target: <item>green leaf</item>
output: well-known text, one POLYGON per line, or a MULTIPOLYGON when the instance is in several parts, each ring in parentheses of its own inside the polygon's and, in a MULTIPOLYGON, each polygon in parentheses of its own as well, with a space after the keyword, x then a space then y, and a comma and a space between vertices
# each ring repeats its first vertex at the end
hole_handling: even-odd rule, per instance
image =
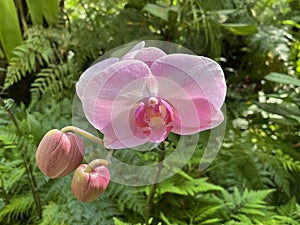
POLYGON ((291 85, 300 86, 300 79, 295 78, 288 75, 274 72, 271 73, 265 76, 265 79, 271 81, 282 84, 287 84, 291 85))
POLYGON ((26 0, 27 5, 29 10, 29 13, 31 17, 32 23, 35 25, 42 25, 43 21, 43 17, 42 2, 39 0, 26 0))
POLYGON ((220 191, 224 189, 220 186, 218 186, 208 182, 206 178, 199 178, 197 179, 189 180, 185 180, 182 182, 178 182, 178 179, 170 179, 159 184, 159 185, 158 189, 160 194, 171 193, 177 194, 180 195, 189 195, 193 196, 197 193, 201 192, 214 191, 220 191))
POLYGON ((46 20, 49 25, 52 25, 58 22, 59 17, 59 10, 58 1, 56 0, 50 0, 44 1, 46 0, 39 0, 41 1, 43 14, 46 20))
POLYGON ((147 4, 146 4, 144 8, 143 9, 143 10, 148 12, 154 16, 155 16, 167 21, 168 19, 168 14, 169 8, 167 7, 162 6, 154 4, 149 3, 147 4))
POLYGON ((232 23, 224 23, 226 24, 222 24, 222 26, 229 30, 231 32, 236 35, 251 35, 257 33, 258 31, 257 27, 255 25, 239 23, 236 24, 232 23))
POLYGON ((114 224, 117 225, 127 225, 129 224, 122 221, 115 217, 112 219, 114 220, 114 224))
POLYGON ((300 24, 299 24, 292 20, 284 20, 282 23, 286 25, 290 25, 296 27, 296 28, 300 29, 300 24))
POLYGON ((1 11, 0 16, 0 41, 3 47, 6 56, 8 60, 13 56, 13 52, 12 51, 14 48, 22 43, 22 35, 19 22, 18 17, 17 11, 13 0, 1 0, 0 3, 0 7, 1 11))
POLYGON ((289 122, 291 122, 295 121, 298 123, 300 123, 300 110, 297 105, 293 103, 283 102, 279 104, 273 103, 256 103, 257 106, 265 111, 273 114, 277 114, 290 119, 293 120, 289 122))
POLYGON ((33 198, 31 194, 29 194, 22 196, 18 196, 12 199, 9 204, 8 204, 3 208, 1 209, 0 214, 0 220, 3 221, 4 221, 4 217, 6 219, 9 224, 11 224, 10 222, 14 221, 15 220, 19 217, 21 217, 21 218, 26 214, 32 210, 34 203, 33 198))

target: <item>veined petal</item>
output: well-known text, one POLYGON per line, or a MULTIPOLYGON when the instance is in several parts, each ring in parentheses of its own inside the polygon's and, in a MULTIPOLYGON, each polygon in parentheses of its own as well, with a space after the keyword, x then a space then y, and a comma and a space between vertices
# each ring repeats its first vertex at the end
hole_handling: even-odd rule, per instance
POLYGON ((143 48, 142 50, 138 51, 134 57, 135 60, 139 60, 144 62, 150 67, 154 61, 164 56, 166 56, 166 53, 159 49, 154 47, 149 47, 147 48, 143 48))
POLYGON ((132 59, 141 61, 145 63, 150 67, 154 61, 164 56, 166 56, 166 53, 160 49, 155 47, 150 47, 144 48, 145 44, 145 42, 140 42, 135 46, 126 54, 120 59, 123 60, 128 60, 132 59))
POLYGON ((171 123, 173 127, 171 131, 175 133, 184 135, 193 134, 203 130, 209 129, 218 125, 223 121, 223 117, 219 115, 219 110, 206 98, 195 98, 191 97, 187 91, 177 83, 175 81, 160 77, 157 77, 158 91, 158 96, 163 99, 167 101, 171 106, 174 113, 174 117, 172 123, 171 123))
MULTIPOLYGON (((210 59, 205 57, 192 55, 182 54, 171 54, 160 58, 153 63, 151 67, 152 74, 156 77, 162 77, 171 81, 175 83, 184 90, 191 99, 195 99, 199 98, 204 99, 208 99, 210 103, 214 105, 215 108, 220 109, 224 101, 226 92, 226 86, 223 72, 220 66, 214 61, 210 59)), ((173 93, 169 93, 169 96, 174 94, 173 93)), ((165 98, 165 96, 161 96, 159 97, 165 98)))
POLYGON ((76 85, 76 90, 77 94, 81 100, 82 94, 84 91, 84 89, 88 87, 89 80, 94 78, 94 77, 99 75, 101 72, 102 71, 109 66, 119 61, 119 59, 117 58, 107 58, 109 59, 104 59, 104 60, 97 63, 88 68, 80 77, 80 78, 76 85))
POLYGON ((125 60, 134 59, 134 57, 138 51, 139 51, 144 48, 145 44, 145 42, 143 41, 141 42, 140 42, 137 44, 124 55, 121 59, 121 60, 125 60))
MULTIPOLYGON (((196 111, 190 110, 181 111, 179 114, 178 111, 175 111, 173 123, 173 127, 172 132, 178 134, 185 135, 197 133, 201 131, 213 128, 219 125, 224 119, 222 111, 217 109, 205 99, 193 99, 193 103, 195 106, 196 111), (193 117, 198 116, 197 120, 188 119, 193 117), (190 120, 191 123, 187 123, 186 120, 190 120)), ((187 105, 186 101, 190 101, 185 99, 178 99, 173 101, 176 105, 180 104, 181 105, 187 105)))
MULTIPOLYGON (((89 80, 83 93, 81 100, 83 104, 83 109, 86 116, 89 121, 94 127, 98 129, 106 136, 105 140, 114 140, 111 142, 120 142, 127 147, 137 146, 137 144, 129 146, 128 142, 131 143, 129 139, 133 138, 135 143, 145 143, 145 141, 139 139, 138 131, 134 129, 133 120, 132 109, 136 107, 137 102, 147 96, 146 84, 147 78, 150 73, 149 67, 143 62, 132 60, 127 60, 125 61, 121 61, 108 67, 96 76, 89 80)), ((105 147, 112 146, 109 141, 105 141, 105 147)))
POLYGON ((138 137, 141 132, 134 132, 137 134, 129 136, 126 138, 122 137, 122 139, 120 139, 116 136, 111 136, 105 135, 103 141, 104 141, 104 145, 106 148, 115 149, 119 149, 130 148, 138 146, 144 144, 148 142, 148 139, 144 137, 138 137))

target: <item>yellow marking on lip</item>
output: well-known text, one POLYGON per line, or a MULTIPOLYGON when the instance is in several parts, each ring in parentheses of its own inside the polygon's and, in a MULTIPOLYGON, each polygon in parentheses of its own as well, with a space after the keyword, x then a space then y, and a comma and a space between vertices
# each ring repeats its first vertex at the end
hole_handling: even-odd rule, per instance
POLYGON ((162 126, 166 126, 165 121, 159 116, 156 116, 152 117, 149 123, 149 125, 150 127, 161 128, 162 126))

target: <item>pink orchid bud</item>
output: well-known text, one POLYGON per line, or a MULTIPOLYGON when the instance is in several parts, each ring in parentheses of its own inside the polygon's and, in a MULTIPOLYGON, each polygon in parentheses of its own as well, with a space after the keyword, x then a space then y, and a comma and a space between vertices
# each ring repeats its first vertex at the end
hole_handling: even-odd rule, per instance
POLYGON ((44 174, 51 178, 57 178, 65 176, 69 174, 75 170, 78 166, 82 162, 84 154, 84 146, 83 142, 79 137, 72 133, 64 133, 57 129, 52 129, 45 134, 38 147, 36 153, 36 161, 39 168, 44 174))
POLYGON ((75 170, 74 175, 72 181, 72 191, 76 198, 81 201, 84 202, 90 202, 94 201, 99 198, 100 195, 104 192, 108 185, 110 181, 110 174, 108 169, 104 165, 100 165, 92 167, 86 164, 82 164, 75 170))

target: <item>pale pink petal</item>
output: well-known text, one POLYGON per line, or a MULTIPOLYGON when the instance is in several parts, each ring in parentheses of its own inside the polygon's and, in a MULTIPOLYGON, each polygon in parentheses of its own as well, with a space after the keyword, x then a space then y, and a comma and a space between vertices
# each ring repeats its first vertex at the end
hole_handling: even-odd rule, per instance
POLYGON ((168 102, 171 106, 173 110, 174 114, 174 118, 171 124, 173 127, 171 131, 175 133, 184 135, 193 134, 203 130, 209 129, 216 126, 222 122, 223 118, 219 116, 218 117, 219 109, 216 109, 214 105, 206 98, 192 98, 186 90, 173 80, 168 79, 160 77, 157 77, 158 92, 158 96, 168 102))
MULTIPOLYGON (((116 131, 117 132, 112 134, 114 135, 104 135, 104 145, 106 148, 117 149, 130 148, 138 146, 144 144, 149 141, 148 140, 148 139, 142 132, 134 123, 134 122, 131 118, 127 118, 127 122, 126 126, 120 124, 120 127, 116 129, 111 125, 113 124, 109 124, 110 128, 109 129, 114 132, 116 131)), ((122 117, 120 113, 120 115, 120 120, 122 117)))
MULTIPOLYGON (((166 79, 170 80, 174 82, 185 91, 190 98, 195 99, 197 98, 208 99, 212 105, 213 104, 215 108, 219 109, 222 105, 224 101, 226 92, 226 86, 223 72, 220 66, 214 61, 208 58, 200 56, 181 54, 171 54, 160 58, 153 63, 151 67, 152 74, 156 77, 162 77, 166 79)), ((174 93, 169 93, 169 96, 173 94, 174 93)))
POLYGON ((154 47, 151 47, 147 48, 143 48, 142 50, 138 51, 134 57, 135 60, 139 60, 144 62, 150 67, 154 61, 166 55, 166 53, 159 49, 154 47))
MULTIPOLYGON (((213 128, 219 125, 224 119, 222 111, 215 109, 213 105, 209 103, 206 99, 193 99, 194 108, 190 110, 181 110, 175 111, 173 123, 173 127, 172 132, 175 133, 184 135, 197 133, 201 131, 213 128), (195 121, 190 119, 195 116, 199 117, 195 121), (182 113, 178 113, 178 111, 181 112, 182 113), (195 110, 197 111, 192 111, 195 110), (188 121, 190 122, 185 122, 188 121)), ((178 99, 171 101, 175 104, 184 106, 189 105, 186 101, 191 101, 186 99, 178 99)))
POLYGON ((98 75, 99 73, 109 66, 119 61, 119 59, 117 58, 107 58, 109 59, 104 59, 104 60, 97 63, 88 68, 80 77, 80 78, 76 85, 76 90, 77 94, 79 97, 80 99, 82 96, 83 91, 84 93, 84 88, 86 88, 89 81, 91 79, 98 75))
POLYGON ((134 57, 138 51, 139 51, 144 48, 145 44, 145 42, 143 41, 141 42, 140 42, 137 44, 124 55, 121 59, 121 60, 125 60, 134 59, 134 57))
MULTIPOLYGON (((83 109, 86 116, 89 121, 94 127, 98 129, 106 136, 105 140, 115 140, 113 142, 122 143, 114 145, 131 147, 139 144, 146 143, 144 139, 135 128, 133 125, 133 118, 132 111, 136 108, 136 104, 147 95, 146 84, 147 78, 150 73, 149 67, 143 62, 132 60, 127 60, 125 61, 121 61, 108 67, 96 76, 89 80, 84 89, 81 100, 83 104, 83 109)), ((106 146, 112 146, 112 144, 107 144, 109 141, 105 141, 106 146)))
POLYGON ((161 50, 161 49, 153 47, 150 47, 144 48, 145 44, 145 42, 140 42, 135 46, 126 54, 120 59, 123 60, 128 60, 133 59, 138 60, 144 62, 150 67, 154 61, 166 55, 166 53, 161 50))

